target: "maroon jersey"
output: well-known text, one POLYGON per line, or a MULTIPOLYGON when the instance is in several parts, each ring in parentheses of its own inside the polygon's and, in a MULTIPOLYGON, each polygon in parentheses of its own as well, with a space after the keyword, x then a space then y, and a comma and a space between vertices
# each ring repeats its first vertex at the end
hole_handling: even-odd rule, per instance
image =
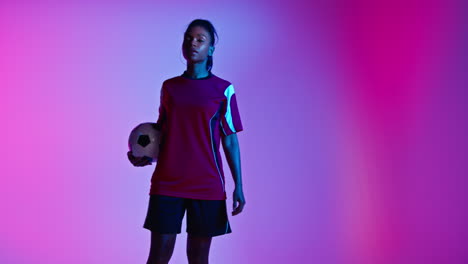
POLYGON ((158 160, 151 181, 150 194, 158 194, 177 197, 208 200, 226 200, 225 183, 221 157, 219 150, 221 137, 235 133, 243 130, 233 85, 229 82, 210 73, 207 77, 199 79, 192 79, 185 74, 164 81, 161 90, 161 98, 157 123, 162 132, 162 136, 158 160))

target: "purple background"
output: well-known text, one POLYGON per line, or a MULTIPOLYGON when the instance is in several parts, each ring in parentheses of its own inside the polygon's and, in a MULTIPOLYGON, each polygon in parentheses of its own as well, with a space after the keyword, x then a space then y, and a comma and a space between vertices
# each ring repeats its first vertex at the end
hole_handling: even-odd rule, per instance
MULTIPOLYGON (((467 32, 467 6, 460 1, 394 1, 384 4, 367 1, 129 1, 1 1, 0 6, 0 111, 2 126, 0 205, 0 263, 16 264, 25 263, 145 263, 149 252, 150 232, 142 227, 147 208, 150 179, 155 165, 137 169, 128 162, 126 155, 129 131, 139 123, 157 120, 161 82, 186 70, 181 48, 183 33, 191 19, 204 18, 213 22, 220 36, 214 55, 213 73, 232 82, 235 86, 244 130, 239 135, 246 206, 243 214, 229 218, 234 233, 212 239, 210 263, 313 263, 332 264, 468 263, 467 163, 467 32)), ((185 263, 185 220, 182 233, 178 237, 171 263, 185 263)), ((225 162, 229 210, 232 206, 233 181, 225 162)))

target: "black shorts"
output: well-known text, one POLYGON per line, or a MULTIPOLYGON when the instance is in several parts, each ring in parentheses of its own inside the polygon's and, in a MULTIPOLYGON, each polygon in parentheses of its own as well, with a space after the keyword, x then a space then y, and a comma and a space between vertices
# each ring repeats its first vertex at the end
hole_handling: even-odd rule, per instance
POLYGON ((175 197, 160 195, 150 195, 147 215, 143 227, 146 229, 163 234, 177 234, 181 233, 181 228, 183 217, 187 209, 186 232, 192 235, 203 236, 208 236, 212 237, 227 234, 232 232, 227 215, 226 200, 201 200, 175 197))

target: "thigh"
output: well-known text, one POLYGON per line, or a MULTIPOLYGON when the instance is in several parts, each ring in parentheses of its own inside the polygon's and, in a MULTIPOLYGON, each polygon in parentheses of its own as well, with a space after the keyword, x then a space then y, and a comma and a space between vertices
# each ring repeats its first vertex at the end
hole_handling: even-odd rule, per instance
POLYGON ((172 252, 174 248, 175 243, 177 234, 161 234, 157 232, 152 231, 151 234, 151 252, 155 253, 168 252, 172 252))
POLYGON ((183 198, 173 197, 161 195, 150 195, 150 197, 147 214, 143 227, 152 231, 158 234, 177 234, 181 232, 181 226, 185 211, 185 201, 183 198))
POLYGON ((189 259, 189 263, 208 263, 208 259, 212 237, 206 237, 196 236, 192 234, 189 233, 187 239, 187 250, 186 248, 187 255, 189 259))
POLYGON ((168 263, 171 258, 174 248, 177 234, 162 234, 152 231, 151 234, 151 241, 150 252, 147 263, 168 263))
POLYGON ((187 237, 187 248, 188 250, 193 249, 202 250, 206 250, 208 253, 211 244, 212 238, 211 236, 199 236, 192 234, 189 233, 187 237))
POLYGON ((194 237, 212 237, 227 234, 232 232, 228 219, 226 205, 226 200, 207 200, 187 199, 187 232, 194 237))

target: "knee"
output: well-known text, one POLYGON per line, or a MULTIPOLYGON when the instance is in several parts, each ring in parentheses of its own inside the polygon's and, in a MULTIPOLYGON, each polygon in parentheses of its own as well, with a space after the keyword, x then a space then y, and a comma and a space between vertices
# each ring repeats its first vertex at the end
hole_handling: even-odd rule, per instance
POLYGON ((208 259, 207 256, 203 256, 200 254, 188 254, 188 258, 189 264, 206 264, 208 263, 208 259))
POLYGON ((172 248, 166 245, 155 249, 150 250, 150 254, 148 258, 147 264, 165 264, 169 263, 170 260, 172 255, 172 248))
POLYGON ((189 262, 189 264, 208 264, 208 259, 211 241, 211 237, 201 237, 193 236, 189 234, 187 242, 187 255, 189 262))
POLYGON ((150 255, 150 257, 148 259, 146 264, 168 264, 170 259, 170 256, 154 255, 150 255))
POLYGON ((187 251, 187 255, 189 263, 190 264, 207 264, 208 262, 208 255, 206 251, 203 251, 199 249, 193 248, 189 248, 187 251))

